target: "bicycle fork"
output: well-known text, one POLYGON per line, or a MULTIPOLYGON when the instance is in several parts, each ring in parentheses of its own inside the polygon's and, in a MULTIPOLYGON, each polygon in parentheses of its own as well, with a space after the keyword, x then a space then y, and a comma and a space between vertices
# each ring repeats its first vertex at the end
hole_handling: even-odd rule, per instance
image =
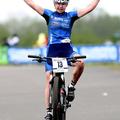
MULTIPOLYGON (((66 111, 70 106, 71 108, 71 105, 67 99, 66 100, 67 95, 66 97, 65 83, 65 80, 64 75, 62 72, 60 75, 59 73, 60 81, 60 101, 58 105, 58 109, 59 107, 63 112, 67 112, 66 111)), ((50 82, 50 90, 49 103, 49 109, 52 113, 53 108, 52 107, 52 95, 53 95, 52 91, 54 82, 53 77, 50 82)))

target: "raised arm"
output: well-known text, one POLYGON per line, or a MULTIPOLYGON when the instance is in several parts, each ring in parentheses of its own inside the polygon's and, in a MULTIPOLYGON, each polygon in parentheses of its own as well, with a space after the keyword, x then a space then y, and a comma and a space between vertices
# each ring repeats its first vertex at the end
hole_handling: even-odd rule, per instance
POLYGON ((95 9, 98 4, 100 0, 94 0, 85 8, 77 11, 78 13, 78 17, 81 17, 87 14, 93 10, 95 9))
POLYGON ((44 11, 44 9, 38 5, 36 4, 31 0, 24 0, 29 6, 41 15, 43 15, 44 11))

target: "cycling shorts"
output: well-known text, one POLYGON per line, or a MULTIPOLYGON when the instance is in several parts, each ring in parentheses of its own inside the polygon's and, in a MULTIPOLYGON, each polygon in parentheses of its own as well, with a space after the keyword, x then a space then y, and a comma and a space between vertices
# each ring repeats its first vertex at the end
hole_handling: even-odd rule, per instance
MULTIPOLYGON (((71 44, 69 43, 63 43, 59 44, 50 44, 48 47, 47 53, 47 57, 71 57, 75 55, 76 54, 77 54, 73 49, 71 44)), ((51 64, 47 62, 45 64, 45 71, 52 71, 52 62, 51 64)))

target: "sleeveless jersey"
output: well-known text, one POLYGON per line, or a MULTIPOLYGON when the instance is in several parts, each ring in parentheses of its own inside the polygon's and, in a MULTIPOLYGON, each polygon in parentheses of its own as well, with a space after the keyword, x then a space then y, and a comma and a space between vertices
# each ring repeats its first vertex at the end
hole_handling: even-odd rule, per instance
POLYGON ((56 12, 46 9, 44 9, 43 17, 44 17, 47 23, 48 27, 48 44, 64 43, 70 43, 71 32, 74 21, 78 19, 79 17, 77 15, 77 11, 67 12, 59 13, 55 11, 56 12))

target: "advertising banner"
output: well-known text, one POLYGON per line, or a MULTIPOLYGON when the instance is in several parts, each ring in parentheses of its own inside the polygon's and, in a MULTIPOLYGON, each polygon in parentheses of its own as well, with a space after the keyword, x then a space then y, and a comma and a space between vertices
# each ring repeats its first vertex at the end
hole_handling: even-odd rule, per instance
POLYGON ((40 48, 41 52, 41 56, 42 56, 46 57, 47 55, 47 46, 42 47, 40 48))
POLYGON ((118 47, 118 61, 120 64, 120 44, 118 47))
MULTIPOLYGON (((73 47, 74 51, 75 51, 81 55, 85 55, 88 57, 84 60, 87 62, 114 62, 118 63, 119 62, 120 64, 120 46, 110 45, 112 46, 99 45, 97 46, 75 46, 73 47)), ((9 63, 16 64, 24 64, 33 63, 33 61, 31 59, 27 57, 29 54, 33 55, 37 55, 46 56, 47 51, 47 47, 43 47, 39 48, 8 48, 10 49, 4 48, 0 48, 0 64, 7 64, 9 60, 9 63), (8 56, 7 54, 8 52, 8 56)))
POLYGON ((0 47, 0 64, 8 64, 8 58, 7 54, 8 48, 6 47, 0 47))
POLYGON ((117 55, 118 57, 117 52, 117 47, 115 46, 106 46, 102 45, 104 46, 82 46, 80 49, 80 54, 84 55, 88 56, 87 57, 86 61, 89 62, 117 62, 117 55))
POLYGON ((9 48, 8 53, 8 58, 10 63, 15 64, 19 64, 24 63, 22 64, 27 63, 32 63, 30 62, 34 63, 33 62, 29 57, 28 59, 28 55, 40 55, 40 48, 9 48))

